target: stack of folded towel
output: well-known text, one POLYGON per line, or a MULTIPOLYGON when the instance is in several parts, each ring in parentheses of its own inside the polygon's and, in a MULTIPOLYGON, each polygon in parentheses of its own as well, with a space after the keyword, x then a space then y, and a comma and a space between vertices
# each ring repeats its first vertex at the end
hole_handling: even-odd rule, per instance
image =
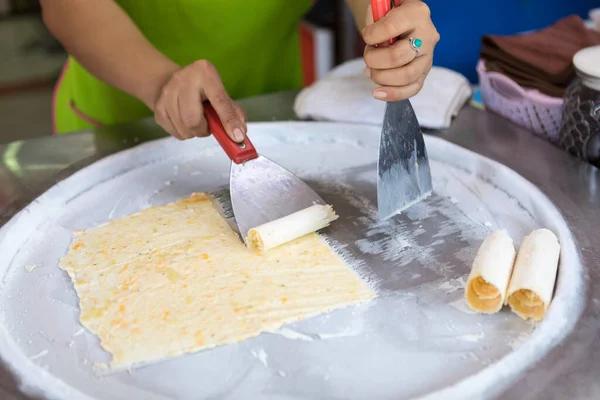
POLYGON ((575 77, 575 73, 572 61, 574 54, 583 48, 600 44, 600 32, 587 28, 583 20, 578 16, 573 15, 560 20, 550 27, 532 33, 509 36, 484 36, 482 42, 483 47, 481 57, 488 72, 499 72, 510 78, 523 87, 535 89, 551 97, 562 97, 567 87, 575 77))
MULTIPOLYGON (((374 124, 382 124, 386 103, 373 98, 372 93, 377 86, 363 73, 365 66, 364 60, 361 58, 344 63, 333 70, 320 80, 300 92, 295 101, 294 110, 299 118, 306 118, 341 122, 374 124)), ((449 128, 452 119, 469 99, 472 92, 471 86, 464 76, 454 71, 439 67, 433 67, 425 81, 422 89, 417 95, 410 99, 421 127, 434 129, 449 128)))

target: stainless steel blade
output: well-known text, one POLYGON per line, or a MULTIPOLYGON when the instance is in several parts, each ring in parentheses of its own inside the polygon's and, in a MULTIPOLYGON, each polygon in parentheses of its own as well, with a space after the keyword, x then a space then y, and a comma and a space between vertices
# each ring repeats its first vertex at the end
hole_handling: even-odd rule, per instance
POLYGON ((383 220, 404 210, 430 195, 432 190, 431 173, 424 141, 422 133, 412 106, 408 100, 387 103, 383 124, 379 152, 377 189, 378 207, 379 218, 383 220))
POLYGON ((263 156, 257 158, 241 164, 232 163, 230 173, 230 193, 232 207, 241 237, 245 242, 248 231, 252 228, 301 210, 316 204, 326 204, 321 197, 300 179, 279 165, 263 156))

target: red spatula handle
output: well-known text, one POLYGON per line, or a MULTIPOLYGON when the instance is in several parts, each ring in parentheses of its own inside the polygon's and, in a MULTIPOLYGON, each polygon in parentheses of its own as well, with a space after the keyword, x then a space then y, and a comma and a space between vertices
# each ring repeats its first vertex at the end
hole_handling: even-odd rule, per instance
POLYGON ((207 121, 209 129, 225 152, 230 159, 237 164, 254 159, 258 157, 256 150, 247 135, 242 143, 235 143, 228 135, 216 111, 208 101, 203 104, 204 110, 204 115, 207 121))
MULTIPOLYGON (((386 15, 392 8, 392 2, 395 0, 371 0, 371 5, 374 23, 378 21, 386 15)), ((392 38, 379 46, 387 46, 393 44, 396 40, 396 38, 392 38)))

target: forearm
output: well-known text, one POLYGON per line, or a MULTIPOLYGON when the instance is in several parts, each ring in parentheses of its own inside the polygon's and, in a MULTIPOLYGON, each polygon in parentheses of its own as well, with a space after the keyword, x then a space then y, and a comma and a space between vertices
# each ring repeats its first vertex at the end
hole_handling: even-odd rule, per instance
POLYGON ((360 33, 366 25, 367 15, 368 6, 370 5, 370 0, 346 0, 346 4, 347 3, 354 17, 355 23, 360 33))
POLYGON ((91 73, 101 80, 126 92, 144 102, 148 107, 153 108, 160 88, 179 67, 150 44, 126 13, 112 0, 41 0, 44 22, 69 53, 73 56, 91 73))

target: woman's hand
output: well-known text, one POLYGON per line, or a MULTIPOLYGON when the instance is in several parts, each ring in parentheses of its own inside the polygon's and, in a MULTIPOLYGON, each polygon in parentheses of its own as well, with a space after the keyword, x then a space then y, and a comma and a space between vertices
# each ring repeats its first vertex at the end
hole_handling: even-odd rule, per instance
POLYGON ((208 100, 217 112, 224 127, 230 137, 237 142, 243 141, 246 133, 246 113, 229 96, 215 67, 209 62, 205 60, 199 60, 172 73, 160 89, 153 108, 156 122, 171 135, 181 140, 197 137, 204 137, 210 135, 203 111, 203 102, 208 100))
POLYGON ((367 10, 367 25, 362 33, 366 45, 364 53, 364 58, 367 66, 364 73, 381 86, 374 91, 373 96, 378 99, 388 101, 396 101, 412 97, 420 91, 424 81, 432 66, 434 48, 440 37, 430 17, 430 10, 425 2, 418 0, 396 0, 397 6, 377 22, 373 23, 371 7, 367 10), (411 45, 410 38, 421 41, 421 46, 416 51, 411 45), (399 38, 396 42, 390 46, 375 47, 393 38, 399 38))

